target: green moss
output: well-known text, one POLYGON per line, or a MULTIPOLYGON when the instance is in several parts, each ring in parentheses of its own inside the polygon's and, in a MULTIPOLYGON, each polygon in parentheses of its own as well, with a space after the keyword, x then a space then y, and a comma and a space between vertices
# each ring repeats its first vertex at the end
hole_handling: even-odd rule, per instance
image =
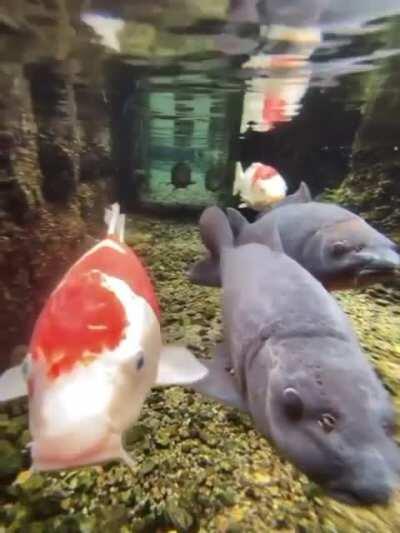
POLYGON ((17 447, 7 440, 0 440, 0 479, 6 478, 17 473, 22 466, 22 459, 20 450, 17 447))

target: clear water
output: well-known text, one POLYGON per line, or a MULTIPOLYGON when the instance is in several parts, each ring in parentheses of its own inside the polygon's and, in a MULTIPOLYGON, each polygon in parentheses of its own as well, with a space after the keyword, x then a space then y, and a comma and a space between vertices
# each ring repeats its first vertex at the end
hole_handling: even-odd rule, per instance
MULTIPOLYGON (((144 260, 154 280, 163 311, 162 326, 166 341, 186 343, 197 355, 209 355, 221 337, 220 291, 188 283, 185 271, 205 253, 198 233, 197 216, 207 205, 238 206, 240 198, 234 195, 233 186, 240 162, 245 170, 254 161, 273 166, 286 182, 290 194, 305 180, 314 196, 349 207, 399 244, 400 240, 400 0, 17 0, 3 0, 0 5, 0 372, 23 358, 39 311, 65 270, 102 235, 104 206, 117 200, 127 214, 127 241, 144 260), (173 180, 181 163, 181 184, 173 180)), ((0 532, 110 531, 293 532, 400 532, 400 501, 398 491, 387 506, 352 507, 333 500, 281 456, 255 428, 250 418, 179 387, 151 391, 137 424, 128 432, 127 447, 139 466, 134 478, 124 465, 114 464, 53 473, 30 473, 28 409, 26 398, 0 406, 0 532)), ((400 410, 400 333, 399 277, 334 295, 352 322, 361 345, 391 396, 399 422, 400 410)), ((243 212, 252 219, 256 212, 246 208, 243 212)))
MULTIPOLYGON (((95 31, 90 43, 97 41, 104 45, 112 61, 119 61, 124 67, 127 84, 135 85, 133 89, 124 87, 119 120, 125 122, 134 121, 132 138, 133 170, 143 172, 148 188, 140 194, 142 203, 204 206, 225 197, 231 190, 234 167, 241 154, 247 164, 255 160, 276 165, 294 188, 304 177, 318 194, 326 186, 338 183, 347 171, 353 138, 361 117, 376 72, 384 71, 398 52, 399 43, 396 34, 399 7, 395 1, 379 4, 361 1, 350 6, 345 2, 303 2, 293 5, 287 2, 245 2, 187 2, 165 6, 161 3, 147 12, 139 2, 136 7, 122 3, 112 9, 103 5, 81 13, 81 18, 95 31), (171 182, 171 168, 177 162, 185 159, 193 169, 193 184, 186 189, 175 190, 171 182), (291 133, 289 124, 306 119, 311 116, 306 146, 291 133), (285 143, 299 144, 296 166, 275 145, 281 134, 285 143), (214 191, 207 190, 205 176, 210 167, 222 176, 215 180, 214 191), (265 133, 263 140, 246 142, 249 122, 254 122, 252 130, 265 133)), ((113 91, 112 73, 108 80, 113 91)))

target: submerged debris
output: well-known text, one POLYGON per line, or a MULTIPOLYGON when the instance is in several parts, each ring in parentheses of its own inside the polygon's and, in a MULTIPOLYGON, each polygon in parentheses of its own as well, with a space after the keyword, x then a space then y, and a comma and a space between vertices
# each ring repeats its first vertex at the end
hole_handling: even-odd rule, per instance
POLYGON ((191 179, 191 167, 187 162, 183 161, 184 162, 179 162, 174 165, 171 170, 171 182, 175 188, 179 189, 180 188, 185 188, 189 186, 189 185, 193 183, 191 179))
MULTIPOLYGON (((263 437, 256 432, 249 418, 235 410, 222 407, 182 388, 172 387, 153 391, 145 405, 138 423, 126 435, 126 445, 139 467, 137 476, 133 477, 126 467, 117 463, 56 473, 30 475, 27 471, 30 463, 26 446, 29 441, 26 399, 13 402, 0 409, 0 531, 50 531, 93 532, 103 530, 145 532, 167 531, 248 532, 292 531, 301 532, 383 532, 400 530, 400 499, 396 497, 390 506, 364 509, 345 506, 324 496, 321 490, 280 457, 263 437)), ((198 354, 210 354, 212 347, 221 337, 218 289, 189 285, 184 274, 190 264, 203 254, 195 225, 135 217, 127 239, 151 268, 160 295, 166 341, 182 341, 198 354)), ((398 415, 400 415, 400 305, 389 288, 373 287, 364 292, 338 293, 339 300, 351 317, 365 349, 394 399, 398 415)))

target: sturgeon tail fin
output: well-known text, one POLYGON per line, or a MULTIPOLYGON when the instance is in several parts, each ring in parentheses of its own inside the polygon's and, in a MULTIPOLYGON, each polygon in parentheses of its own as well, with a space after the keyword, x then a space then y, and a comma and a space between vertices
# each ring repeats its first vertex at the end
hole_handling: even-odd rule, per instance
POLYGON ((114 203, 109 207, 105 209, 104 221, 107 226, 107 235, 116 237, 119 242, 124 242, 125 222, 125 215, 120 213, 120 206, 118 203, 114 203))
POLYGON ((21 397, 26 396, 28 393, 27 385, 24 371, 23 364, 21 364, 10 368, 3 373, 0 377, 0 402, 4 402, 21 397))
POLYGON ((195 263, 190 269, 187 275, 190 281, 195 284, 217 287, 221 285, 220 272, 220 257, 222 249, 234 246, 234 237, 228 220, 224 212, 216 206, 212 206, 203 211, 199 222, 201 239, 209 253, 207 257, 195 263))
POLYGON ((198 261, 191 266, 187 273, 187 276, 191 283, 202 286, 217 287, 221 287, 221 281, 219 267, 219 261, 212 257, 208 257, 198 261))

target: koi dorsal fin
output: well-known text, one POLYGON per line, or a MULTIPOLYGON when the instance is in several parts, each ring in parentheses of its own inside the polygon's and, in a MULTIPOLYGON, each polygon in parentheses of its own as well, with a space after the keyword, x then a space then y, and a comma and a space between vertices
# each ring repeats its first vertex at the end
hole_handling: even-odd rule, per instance
POLYGON ((104 220, 107 226, 107 236, 114 236, 118 241, 122 243, 124 242, 125 222, 125 214, 120 214, 120 205, 117 203, 113 203, 110 207, 105 209, 105 213, 104 220))
POLYGON ((124 241, 125 226, 126 216, 125 214, 120 214, 118 219, 117 226, 117 236, 120 242, 123 243, 124 241))

